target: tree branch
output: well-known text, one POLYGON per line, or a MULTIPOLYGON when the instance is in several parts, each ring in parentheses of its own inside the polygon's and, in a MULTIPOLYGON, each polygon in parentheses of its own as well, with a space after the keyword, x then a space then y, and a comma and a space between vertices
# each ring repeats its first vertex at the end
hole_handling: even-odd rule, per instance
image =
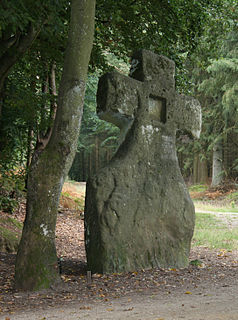
POLYGON ((11 36, 6 39, 4 39, 0 40, 0 46, 2 53, 2 54, 13 45, 18 41, 21 34, 21 33, 19 30, 15 35, 11 36))
POLYGON ((30 47, 35 39, 38 35, 41 29, 42 25, 34 26, 30 23, 26 34, 18 36, 16 40, 15 38, 15 43, 8 48, 4 53, 0 59, 0 89, 3 84, 4 80, 12 67, 16 62, 30 47))

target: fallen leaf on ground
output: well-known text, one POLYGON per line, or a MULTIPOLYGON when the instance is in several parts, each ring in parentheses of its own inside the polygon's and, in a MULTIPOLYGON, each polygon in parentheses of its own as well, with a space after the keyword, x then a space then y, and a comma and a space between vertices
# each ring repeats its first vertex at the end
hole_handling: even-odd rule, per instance
POLYGON ((185 294, 193 294, 189 291, 186 291, 185 294))
POLYGON ((133 307, 125 309, 122 311, 131 311, 135 308, 133 307))
POLYGON ((87 306, 82 306, 78 309, 83 310, 91 310, 91 307, 87 306))

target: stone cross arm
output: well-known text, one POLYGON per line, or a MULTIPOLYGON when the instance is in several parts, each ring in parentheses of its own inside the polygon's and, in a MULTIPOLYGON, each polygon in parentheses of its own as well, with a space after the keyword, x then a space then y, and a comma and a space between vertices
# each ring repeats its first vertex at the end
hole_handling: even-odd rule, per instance
POLYGON ((167 132, 171 132, 178 128, 191 131, 194 136, 199 137, 201 129, 201 108, 199 102, 194 98, 187 96, 178 94, 175 90, 175 82, 174 77, 175 69, 175 65, 173 61, 165 57, 146 50, 142 50, 134 54, 130 73, 130 77, 122 75, 117 72, 108 73, 101 77, 99 82, 97 96, 97 111, 100 118, 116 125, 122 130, 129 127, 136 116, 139 105, 142 107, 144 113, 142 118, 147 126, 164 126, 168 128, 167 132))
POLYGON ((102 119, 112 123, 119 127, 121 129, 129 123, 134 119, 134 113, 138 106, 138 97, 137 90, 140 88, 141 84, 140 82, 114 71, 115 72, 108 73, 104 75, 100 78, 98 87, 97 96, 97 110, 98 116, 102 119))
POLYGON ((175 105, 175 106, 173 114, 173 120, 174 120, 176 124, 178 129, 184 129, 191 132, 192 133, 194 137, 198 138, 200 137, 202 121, 202 117, 201 108, 200 104, 198 100, 190 96, 188 96, 181 94, 176 94, 175 105))

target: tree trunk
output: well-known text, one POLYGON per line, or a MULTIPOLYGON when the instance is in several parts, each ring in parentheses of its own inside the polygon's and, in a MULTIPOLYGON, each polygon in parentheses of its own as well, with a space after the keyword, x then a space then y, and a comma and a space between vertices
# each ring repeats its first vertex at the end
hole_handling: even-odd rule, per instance
POLYGON ((94 172, 97 172, 99 168, 99 140, 97 134, 95 137, 95 165, 94 172))
POLYGON ((222 182, 223 178, 223 160, 222 162, 223 156, 223 145, 221 140, 218 140, 214 146, 213 151, 213 156, 212 175, 212 184, 210 184, 214 187, 218 186, 222 182))
POLYGON ((26 167, 26 171, 25 186, 27 190, 27 184, 29 168, 30 166, 33 153, 34 147, 33 142, 34 136, 34 132, 31 126, 29 126, 28 131, 27 148, 27 152, 26 167))
POLYGON ((76 151, 79 131, 82 114, 86 79, 88 66, 93 40, 95 5, 95 0, 72 0, 71 5, 71 17, 68 46, 66 51, 63 74, 59 90, 58 105, 53 131, 50 139, 44 150, 35 153, 30 170, 28 183, 27 206, 27 213, 16 261, 15 276, 15 282, 16 288, 23 290, 38 290, 44 288, 48 288, 57 283, 60 279, 57 262, 57 257, 55 245, 55 232, 57 213, 59 198, 65 178, 72 163, 76 151))
POLYGON ((92 152, 89 152, 88 155, 89 159, 89 163, 88 172, 87 176, 90 177, 92 176, 92 152))
POLYGON ((207 184, 208 180, 208 171, 207 160, 203 160, 199 162, 199 182, 202 183, 207 184))
MULTIPOLYGON (((56 65, 53 61, 53 63, 51 67, 50 77, 49 82, 50 87, 50 92, 53 97, 57 97, 56 79, 56 65)), ((51 103, 50 116, 50 120, 52 120, 52 122, 55 118, 57 109, 57 105, 56 100, 53 100, 51 103)))
POLYGON ((86 177, 87 175, 85 171, 86 169, 85 163, 84 150, 82 150, 80 154, 81 156, 81 165, 82 171, 81 171, 82 173, 80 174, 81 178, 80 176, 81 181, 86 181, 86 177))
POLYGON ((200 160, 199 155, 200 154, 194 154, 193 165, 193 182, 194 184, 201 183, 205 183, 205 185, 208 181, 208 174, 207 161, 205 160, 200 160))
POLYGON ((198 154, 194 154, 193 161, 193 184, 199 183, 198 182, 198 168, 199 156, 198 154))
MULTIPOLYGON (((48 128, 44 128, 44 130, 42 130, 42 124, 39 125, 40 130, 38 133, 37 141, 36 146, 36 153, 37 151, 38 153, 39 149, 44 149, 45 147, 48 143, 52 133, 53 125, 55 118, 57 109, 57 105, 56 100, 52 99, 50 107, 49 122, 48 120, 49 124, 48 128)), ((42 88, 42 92, 46 94, 46 93, 50 93, 52 96, 52 98, 57 96, 56 81, 55 76, 56 78, 55 71, 56 67, 55 63, 53 63, 50 68, 50 74, 48 74, 48 67, 47 65, 46 72, 46 76, 43 83, 42 88)), ((47 104, 44 105, 42 105, 41 110, 41 121, 42 123, 45 119, 47 112, 47 108, 48 108, 47 104)))

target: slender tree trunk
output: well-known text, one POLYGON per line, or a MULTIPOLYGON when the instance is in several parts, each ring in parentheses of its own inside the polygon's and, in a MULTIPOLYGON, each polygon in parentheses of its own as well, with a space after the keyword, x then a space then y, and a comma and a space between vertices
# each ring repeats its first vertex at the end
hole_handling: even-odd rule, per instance
MULTIPOLYGON (((50 79, 49 77, 50 92, 53 97, 57 97, 56 79, 56 65, 53 61, 52 67, 51 65, 50 79)), ((56 113, 57 109, 57 104, 55 100, 52 100, 51 105, 50 115, 50 119, 53 121, 55 118, 56 113)))
MULTIPOLYGON (((44 125, 43 124, 45 120, 47 112, 46 110, 47 108, 47 102, 45 101, 41 104, 40 115, 40 122, 38 126, 37 139, 35 151, 38 152, 39 148, 44 149, 44 148, 48 142, 48 139, 45 138, 46 134, 46 128, 43 129, 44 125)), ((48 64, 45 64, 45 72, 42 81, 42 91, 43 95, 49 94, 49 79, 48 64)))
POLYGON ((97 172, 99 168, 99 141, 98 136, 95 136, 95 170, 93 171, 97 172))
POLYGON ((92 152, 89 152, 88 154, 89 160, 88 177, 92 176, 92 161, 93 163, 92 159, 93 155, 92 157, 92 152))
POLYGON ((207 183, 208 179, 208 173, 207 162, 208 161, 204 160, 201 161, 198 154, 196 154, 194 155, 193 164, 193 180, 192 180, 194 184, 199 183, 207 183))
POLYGON ((199 158, 198 154, 195 154, 193 160, 193 182, 194 184, 198 183, 198 164, 199 158))
MULTIPOLYGON (((39 149, 44 149, 48 143, 52 133, 53 125, 55 118, 57 109, 57 105, 56 100, 52 99, 50 107, 49 120, 49 124, 48 128, 44 128, 44 130, 42 130, 42 124, 39 125, 40 129, 38 133, 37 139, 36 148, 35 152, 39 152, 39 149)), ((55 63, 53 63, 50 68, 50 75, 48 71, 48 66, 46 66, 46 75, 42 86, 42 90, 43 94, 50 93, 54 99, 57 95, 56 83, 55 76, 55 71, 56 67, 55 63)), ((45 105, 42 105, 41 114, 41 121, 43 122, 46 116, 48 107, 46 103, 45 105)))
POLYGON ((223 178, 223 145, 221 140, 220 140, 215 143, 213 150, 213 156, 212 175, 212 184, 210 184, 214 187, 218 186, 222 182, 223 178))
POLYGON ((16 261, 15 276, 15 282, 16 288, 23 290, 36 290, 49 287, 57 283, 60 279, 57 262, 57 257, 55 243, 55 230, 59 198, 65 178, 72 163, 76 151, 78 136, 82 114, 86 79, 88 66, 93 40, 95 5, 95 0, 72 0, 71 5, 71 17, 68 46, 66 51, 63 74, 59 90, 58 105, 56 117, 52 134, 50 139, 44 150, 34 154, 30 170, 28 183, 27 206, 27 213, 16 261))
POLYGON ((231 158, 232 152, 233 154, 235 153, 232 147, 228 138, 228 133, 226 133, 223 140, 223 166, 224 174, 227 178, 228 177, 231 169, 232 163, 231 158))
POLYGON ((84 150, 82 150, 80 154, 81 156, 81 168, 82 170, 80 176, 81 181, 86 181, 86 175, 87 177, 85 170, 86 172, 85 163, 84 150))
POLYGON ((199 168, 199 181, 200 183, 204 183, 207 184, 208 180, 208 172, 207 161, 205 160, 201 161, 199 163, 200 170, 199 168))
POLYGON ((31 126, 29 126, 28 131, 27 147, 27 151, 26 168, 26 175, 25 186, 27 190, 27 186, 28 174, 31 162, 34 148, 33 143, 34 136, 34 132, 31 126))

